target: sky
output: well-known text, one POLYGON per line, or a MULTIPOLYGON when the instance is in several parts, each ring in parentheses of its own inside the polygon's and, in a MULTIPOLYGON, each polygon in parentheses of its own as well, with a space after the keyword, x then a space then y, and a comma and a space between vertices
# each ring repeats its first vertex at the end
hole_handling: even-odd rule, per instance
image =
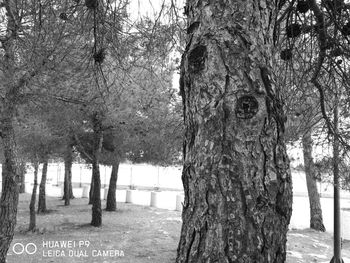
POLYGON ((132 19, 137 19, 137 17, 142 16, 154 16, 160 8, 163 1, 164 0, 131 0, 129 10, 132 19))
POLYGON ((160 9, 163 3, 170 5, 171 1, 179 7, 182 8, 184 5, 185 0, 130 0, 129 13, 130 11, 131 19, 136 19, 141 16, 148 16, 152 17, 156 16, 160 9))

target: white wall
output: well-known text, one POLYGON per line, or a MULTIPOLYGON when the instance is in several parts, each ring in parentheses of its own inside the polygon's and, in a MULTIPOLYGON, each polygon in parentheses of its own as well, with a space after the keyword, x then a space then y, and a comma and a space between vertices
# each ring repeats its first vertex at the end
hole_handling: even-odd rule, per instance
MULTIPOLYGON (((121 164, 119 170, 118 185, 122 185, 127 186, 132 184, 136 186, 170 188, 178 190, 176 191, 163 191, 160 195, 159 202, 161 208, 174 209, 176 202, 176 195, 182 192, 181 171, 181 167, 159 167, 143 164, 136 165, 126 164, 121 164)), ((304 172, 298 171, 293 171, 293 210, 290 227, 300 229, 309 227, 309 204, 305 176, 304 172)), ((333 232, 333 197, 333 186, 329 184, 324 184, 318 183, 318 189, 322 196, 321 201, 324 223, 328 232, 333 232)), ((47 194, 54 196, 61 196, 61 191, 64 173, 64 168, 63 164, 50 164, 48 168, 48 175, 47 194), (60 187, 54 186, 58 183, 60 183, 60 187)), ((91 179, 91 169, 88 165, 78 164, 73 164, 73 181, 78 188, 80 184, 89 184, 91 179)), ((145 192, 137 191, 138 193, 135 198, 135 203, 142 205, 149 205, 150 191, 145 192)), ((111 167, 101 166, 101 183, 104 184, 109 182, 111 167)), ((341 191, 341 208, 350 208, 350 196, 349 192, 341 191)), ((27 187, 26 191, 30 194, 32 186, 33 174, 33 169, 28 169, 28 173, 26 176, 27 187)), ((117 194, 118 201, 125 203, 125 190, 117 190, 122 192, 117 194)), ((41 166, 39 172, 39 181, 41 176, 41 166)), ((81 191, 81 189, 76 189, 73 191, 81 191)), ((76 195, 81 195, 81 193, 76 192, 76 195)), ((345 231, 350 232, 349 227, 345 231)), ((344 223, 349 225, 349 221, 344 223)), ((350 233, 346 234, 350 237, 350 233)))
MULTIPOLYGON (((144 164, 121 164, 119 168, 118 177, 118 185, 122 185, 127 186, 132 185, 144 187, 155 187, 170 188, 179 190, 183 189, 181 178, 182 167, 161 167, 144 164)), ((72 182, 78 184, 90 184, 92 171, 90 165, 82 164, 73 164, 72 169, 72 182)), ((64 163, 50 163, 48 167, 48 175, 47 177, 48 183, 57 185, 63 183, 64 179, 64 163)), ((109 184, 111 170, 111 166, 106 166, 100 165, 101 183, 102 185, 109 184)), ((33 183, 33 170, 30 166, 27 170, 25 181, 29 183, 33 183)), ((38 179, 40 183, 42 168, 40 165, 39 170, 38 179)))

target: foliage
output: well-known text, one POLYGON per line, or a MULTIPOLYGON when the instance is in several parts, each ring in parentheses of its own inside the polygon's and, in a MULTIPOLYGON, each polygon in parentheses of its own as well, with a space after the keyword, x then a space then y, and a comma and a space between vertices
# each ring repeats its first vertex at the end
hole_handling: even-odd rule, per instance
POLYGON ((349 80, 347 76, 349 57, 349 38, 346 30, 349 19, 350 21, 349 3, 342 0, 336 1, 299 1, 280 1, 278 23, 274 33, 274 39, 279 51, 276 55, 279 85, 285 87, 283 93, 286 103, 285 108, 289 112, 293 130, 304 130, 313 127, 322 130, 324 125, 327 134, 335 136, 341 143, 343 147, 348 148, 347 142, 348 132, 348 116, 344 114, 348 106, 349 80), (343 126, 336 132, 332 120, 333 111, 336 96, 340 97, 338 105, 342 113, 340 122, 343 126))
MULTIPOLYGON (((332 157, 324 157, 324 158, 315 162, 315 167, 319 175, 319 176, 318 180, 322 180, 324 182, 333 183, 333 162, 334 162, 332 157)), ((350 166, 347 159, 343 158, 340 162, 339 164, 340 176, 340 187, 345 190, 350 190, 350 166)))

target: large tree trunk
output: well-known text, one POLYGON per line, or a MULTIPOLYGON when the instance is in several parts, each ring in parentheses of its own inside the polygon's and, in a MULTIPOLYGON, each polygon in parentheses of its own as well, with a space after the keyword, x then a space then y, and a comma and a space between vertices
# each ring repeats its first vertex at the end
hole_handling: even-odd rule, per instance
POLYGON ((109 185, 107 197, 106 206, 106 210, 109 211, 116 211, 116 194, 117 184, 119 165, 119 160, 117 160, 113 163, 112 170, 109 185))
POLYGON ((26 168, 26 164, 23 160, 19 165, 19 193, 25 193, 25 180, 26 168))
POLYGON ((46 203, 46 184, 47 176, 48 162, 48 158, 46 158, 43 163, 43 167, 41 180, 39 188, 39 192, 38 209, 38 213, 43 213, 47 212, 46 203))
POLYGON ((34 165, 34 184, 32 192, 31 199, 29 207, 30 211, 30 219, 28 231, 34 231, 36 226, 36 218, 35 207, 36 199, 37 185, 38 170, 39 164, 36 160, 33 165, 34 165))
POLYGON ((317 188, 316 173, 312 155, 312 142, 311 131, 307 131, 303 136, 302 140, 305 172, 307 186, 309 199, 310 209, 310 228, 320 231, 324 232, 325 228, 323 222, 322 211, 320 201, 320 197, 317 188))
POLYGON ((101 199, 101 195, 100 191, 101 187, 100 175, 99 166, 99 160, 101 152, 102 146, 103 135, 102 134, 102 124, 99 116, 96 112, 92 119, 93 123, 94 139, 92 162, 92 173, 93 183, 92 206, 92 218, 91 225, 97 227, 102 226, 102 216, 101 199))
POLYGON ((72 190, 72 173, 73 153, 73 146, 69 143, 66 147, 66 151, 64 157, 65 172, 64 175, 64 189, 63 200, 65 201, 65 205, 67 206, 70 205, 70 199, 74 198, 72 190))
POLYGON ((176 262, 284 262, 286 258, 286 237, 292 209, 292 190, 290 169, 284 139, 284 125, 285 119, 278 93, 270 75, 273 55, 272 34, 275 18, 275 1, 224 1, 220 0, 206 1, 187 0, 186 9, 188 20, 188 37, 186 49, 182 59, 180 85, 184 106, 185 135, 184 150, 184 164, 182 177, 185 193, 185 199, 182 217, 183 221, 176 262))

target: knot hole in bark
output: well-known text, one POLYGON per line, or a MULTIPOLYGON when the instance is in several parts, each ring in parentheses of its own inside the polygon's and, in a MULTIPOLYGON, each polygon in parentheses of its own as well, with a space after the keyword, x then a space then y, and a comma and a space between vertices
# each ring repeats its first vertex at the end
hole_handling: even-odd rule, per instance
POLYGON ((192 34, 197 28, 198 30, 198 28, 200 24, 200 22, 196 21, 198 22, 193 22, 187 29, 187 34, 192 34))
POLYGON ((207 50, 206 46, 202 45, 198 45, 191 51, 188 57, 189 71, 193 73, 197 73, 201 71, 205 68, 205 63, 207 56, 207 50))
POLYGON ((244 95, 238 99, 236 107, 236 116, 241 119, 249 119, 253 117, 257 114, 259 107, 258 101, 257 100, 254 96, 248 95, 244 95))

